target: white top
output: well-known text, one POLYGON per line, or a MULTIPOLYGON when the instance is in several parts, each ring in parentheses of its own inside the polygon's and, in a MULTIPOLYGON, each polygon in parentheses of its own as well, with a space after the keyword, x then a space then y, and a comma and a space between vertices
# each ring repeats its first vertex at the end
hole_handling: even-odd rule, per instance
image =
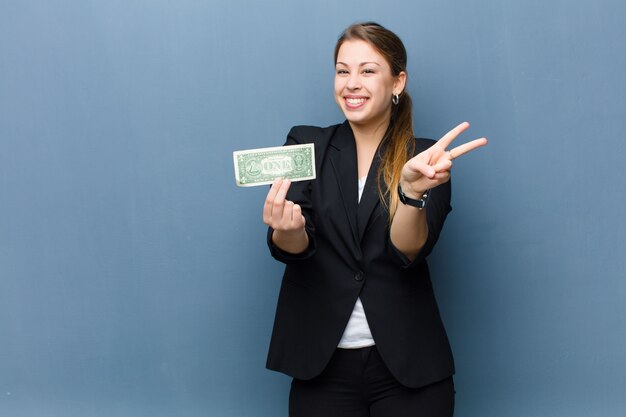
MULTIPOLYGON (((339 348, 349 349, 360 348, 375 345, 365 314, 360 298, 358 298, 355 304, 353 311, 338 345, 339 348)), ((360 202, 364 187, 367 177, 358 178, 358 197, 360 202)))

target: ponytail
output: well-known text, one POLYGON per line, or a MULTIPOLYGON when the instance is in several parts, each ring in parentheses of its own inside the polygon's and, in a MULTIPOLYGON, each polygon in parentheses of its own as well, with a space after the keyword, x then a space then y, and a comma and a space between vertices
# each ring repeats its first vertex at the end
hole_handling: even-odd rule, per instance
POLYGON ((403 92, 400 96, 399 101, 397 105, 393 105, 390 123, 384 139, 385 150, 379 167, 378 178, 378 187, 381 200, 388 210, 390 223, 394 216, 398 205, 399 198, 397 189, 399 184, 403 167, 408 160, 414 154, 415 144, 413 130, 412 103, 411 97, 407 92, 403 92))

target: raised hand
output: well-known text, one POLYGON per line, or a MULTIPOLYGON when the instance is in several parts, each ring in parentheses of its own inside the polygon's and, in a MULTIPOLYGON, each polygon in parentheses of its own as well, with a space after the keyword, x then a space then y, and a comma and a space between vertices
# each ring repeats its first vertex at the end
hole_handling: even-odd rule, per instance
POLYGON ((450 131, 432 146, 409 160, 403 167, 401 178, 401 185, 404 192, 409 196, 414 198, 418 198, 426 191, 448 181, 453 160, 477 148, 484 146, 488 143, 486 138, 479 138, 448 150, 446 150, 458 136, 470 126, 468 122, 463 122, 450 131))

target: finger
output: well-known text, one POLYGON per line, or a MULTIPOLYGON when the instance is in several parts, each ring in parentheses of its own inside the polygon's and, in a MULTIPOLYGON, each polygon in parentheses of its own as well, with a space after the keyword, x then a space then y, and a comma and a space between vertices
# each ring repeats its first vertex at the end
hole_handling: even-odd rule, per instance
POLYGON ((305 222, 305 218, 302 214, 302 210, 300 205, 294 203, 292 215, 294 226, 299 227, 300 227, 304 226, 305 222))
POLYGON ((279 189, 282 182, 282 179, 278 179, 274 180, 267 195, 266 201, 273 201, 279 189))
POLYGON ((288 179, 283 179, 274 199, 274 203, 278 202, 281 205, 286 198, 286 196, 292 182, 288 179))
POLYGON ((272 222, 275 224, 280 224, 283 219, 283 215, 285 207, 286 195, 290 185, 290 181, 287 179, 281 181, 282 182, 274 198, 272 206, 271 214, 272 222))
POLYGON ((467 122, 463 122, 451 130, 442 137, 434 146, 438 147, 440 150, 444 150, 455 140, 457 136, 470 127, 470 124, 467 122))
POLYGON ((446 153, 447 157, 443 158, 440 159, 433 167, 436 172, 448 171, 451 169, 452 165, 452 161, 447 152, 446 153))
POLYGON ((450 171, 442 171, 435 174, 419 187, 423 187, 425 189, 432 189, 440 185, 449 181, 450 177, 450 171))
POLYGON ((450 172, 448 171, 442 171, 444 172, 440 172, 436 173, 433 179, 440 183, 438 184, 444 183, 448 181, 450 177, 450 172))
POLYGON ((276 202, 276 200, 272 206, 270 218, 271 225, 273 228, 277 228, 280 224, 281 223, 284 211, 284 205, 285 207, 284 200, 281 202, 276 202))
POLYGON ((288 201, 285 201, 284 208, 282 214, 281 222, 283 226, 289 226, 292 224, 293 220, 293 213, 294 203, 291 201, 286 200, 288 201))
POLYGON ((273 183, 266 197, 263 210, 263 215, 264 223, 268 224, 272 215, 272 210, 275 198, 282 183, 282 179, 276 179, 273 183))
POLYGON ((480 147, 487 145, 488 142, 486 138, 481 138, 474 140, 458 146, 447 152, 455 159, 462 155, 480 147))
POLYGON ((431 178, 436 172, 434 168, 426 163, 417 159, 418 158, 413 158, 407 162, 407 165, 410 170, 414 172, 418 172, 426 177, 431 178))

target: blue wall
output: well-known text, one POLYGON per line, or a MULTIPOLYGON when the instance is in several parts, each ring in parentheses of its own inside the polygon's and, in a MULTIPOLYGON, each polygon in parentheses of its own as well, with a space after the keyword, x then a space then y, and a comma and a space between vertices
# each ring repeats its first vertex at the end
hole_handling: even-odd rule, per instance
POLYGON ((625 3, 621 0, 435 1, 372 1, 112 0, 0 1, 0 415, 12 417, 285 416, 289 378, 263 369, 282 267, 266 251, 260 210, 266 189, 238 189, 233 183, 232 150, 281 144, 293 124, 327 125, 343 120, 332 99, 332 49, 339 32, 350 23, 373 18, 402 36, 409 50, 410 89, 416 105, 416 134, 437 137, 464 119, 474 124, 464 140, 484 135, 491 139, 490 146, 455 162, 452 213, 431 262, 438 298, 456 355, 458 417, 623 416, 626 409, 626 189, 624 182, 626 118, 625 3))

